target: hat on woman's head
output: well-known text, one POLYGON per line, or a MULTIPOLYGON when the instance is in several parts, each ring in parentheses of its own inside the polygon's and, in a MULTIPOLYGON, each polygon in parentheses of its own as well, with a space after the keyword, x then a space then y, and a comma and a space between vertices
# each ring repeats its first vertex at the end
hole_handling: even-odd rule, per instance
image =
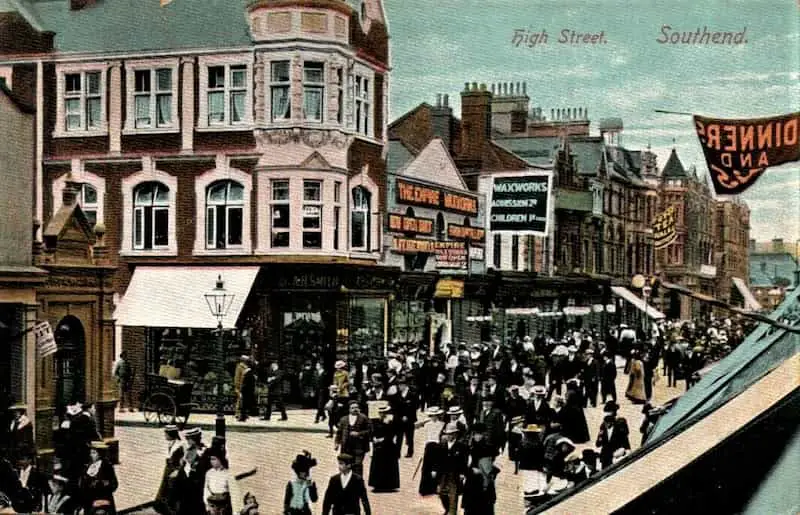
POLYGON ((90 444, 90 448, 98 450, 105 450, 109 448, 109 447, 105 442, 101 441, 92 441, 90 444))
POLYGON ((459 415, 463 414, 463 410, 458 406, 450 406, 452 407, 448 408, 447 413, 449 415, 459 415))
POLYGON ((432 406, 427 409, 426 414, 429 416, 439 416, 443 414, 444 413, 442 409, 440 407, 436 406, 432 406))
POLYGON ((337 360, 334 365, 335 368, 338 369, 343 369, 345 366, 345 362, 342 360, 337 360))
POLYGON ((302 454, 298 454, 292 464, 292 468, 295 472, 302 473, 306 473, 313 467, 317 465, 317 460, 313 458, 309 452, 304 450, 302 454))
POLYGON ((606 414, 615 414, 619 410, 619 406, 616 402, 612 401, 608 401, 604 406, 603 411, 606 414))

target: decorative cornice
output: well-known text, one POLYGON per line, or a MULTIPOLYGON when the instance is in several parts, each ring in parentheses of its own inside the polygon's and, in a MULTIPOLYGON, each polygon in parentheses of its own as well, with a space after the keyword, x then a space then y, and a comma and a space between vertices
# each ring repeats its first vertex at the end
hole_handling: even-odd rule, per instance
POLYGON ((334 130, 322 130, 310 129, 293 128, 289 129, 263 130, 256 130, 255 133, 256 142, 259 147, 279 145, 296 144, 301 143, 313 149, 317 149, 325 147, 332 147, 338 150, 346 150, 353 141, 353 136, 334 130))

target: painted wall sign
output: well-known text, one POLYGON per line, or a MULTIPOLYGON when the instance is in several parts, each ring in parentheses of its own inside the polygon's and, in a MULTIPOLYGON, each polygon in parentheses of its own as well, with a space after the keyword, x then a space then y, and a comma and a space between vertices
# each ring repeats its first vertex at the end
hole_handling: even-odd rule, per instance
POLYGON ((436 187, 422 185, 397 178, 397 203, 406 204, 432 208, 474 216, 478 214, 478 198, 466 193, 455 192, 436 187))
POLYGON ((388 226, 390 232, 395 232, 410 233, 426 235, 433 235, 433 219, 414 217, 390 213, 388 216, 388 226))
POLYGON ((543 236, 547 236, 550 216, 552 208, 552 174, 548 172, 524 172, 526 173, 500 174, 493 176, 489 196, 489 231, 543 236))
POLYGON ((465 242, 451 241, 446 242, 436 242, 436 268, 459 269, 466 269, 468 260, 465 242))
POLYGON ((455 224, 448 224, 448 238, 456 240, 464 240, 469 239, 474 242, 483 242, 485 238, 485 229, 477 227, 473 227, 455 224))

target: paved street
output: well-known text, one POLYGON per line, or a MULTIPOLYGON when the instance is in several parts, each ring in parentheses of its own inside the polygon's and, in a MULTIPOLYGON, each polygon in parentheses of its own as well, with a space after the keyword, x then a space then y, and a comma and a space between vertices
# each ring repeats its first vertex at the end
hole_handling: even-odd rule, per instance
MULTIPOLYGON (((304 449, 310 450, 320 463, 312 472, 320 488, 320 497, 324 492, 328 477, 336 472, 336 464, 332 441, 320 432, 326 427, 324 423, 313 425, 313 411, 290 411, 288 422, 248 422, 248 431, 242 431, 235 425, 229 433, 229 451, 232 473, 239 474, 256 467, 256 474, 241 480, 242 492, 250 491, 257 495, 263 514, 280 515, 285 482, 292 476, 290 464, 297 453, 304 449)), ((117 469, 120 485, 117 495, 118 506, 122 509, 138 505, 153 499, 158 486, 162 470, 164 446, 162 431, 155 427, 123 426, 117 428, 120 445, 121 462, 117 469)), ((423 446, 422 434, 419 430, 416 442, 416 456, 412 459, 401 458, 401 489, 396 493, 370 494, 373 512, 382 515, 437 515, 441 513, 440 503, 437 497, 422 498, 417 494, 418 478, 411 479, 423 446)), ((497 481, 498 500, 497 514, 520 514, 523 509, 522 494, 519 488, 520 477, 513 474, 513 464, 504 455, 496 462, 502 470, 497 481)), ((640 406, 632 405, 623 397, 628 378, 620 372, 617 382, 621 416, 627 418, 631 433, 631 443, 634 450, 640 443, 639 425, 642 419, 640 406)), ((677 388, 666 388, 666 382, 659 378, 654 391, 654 403, 659 404, 683 392, 684 384, 677 388)), ((594 441, 602 416, 602 408, 586 409, 587 420, 594 441)), ((202 425, 213 423, 213 415, 198 415, 193 421, 202 425)), ((123 420, 142 420, 142 414, 124 414, 123 420)), ((204 438, 208 443, 213 432, 206 429, 204 438)), ((365 471, 369 466, 368 458, 365 462, 365 471)), ((321 508, 321 502, 317 506, 317 514, 321 508)), ((579 447, 590 447, 594 442, 579 447)))

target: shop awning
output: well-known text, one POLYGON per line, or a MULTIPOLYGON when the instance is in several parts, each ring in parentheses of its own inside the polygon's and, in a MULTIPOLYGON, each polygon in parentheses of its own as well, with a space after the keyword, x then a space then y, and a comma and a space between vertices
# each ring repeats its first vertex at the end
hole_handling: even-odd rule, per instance
POLYGON ((223 326, 228 329, 234 328, 260 267, 204 266, 140 266, 135 269, 132 279, 114 314, 117 326, 180 328, 217 328, 217 321, 210 311, 205 296, 215 288, 217 277, 221 275, 226 292, 235 295, 230 308, 223 320, 223 326))
POLYGON ((762 309, 760 304, 749 289, 743 279, 737 277, 733 277, 732 280, 735 286, 744 299, 744 308, 748 310, 755 311, 762 309))
POLYGON ((618 286, 611 286, 612 292, 633 305, 638 309, 642 311, 652 318, 657 320, 666 318, 664 314, 653 307, 645 303, 644 300, 626 288, 618 286))

